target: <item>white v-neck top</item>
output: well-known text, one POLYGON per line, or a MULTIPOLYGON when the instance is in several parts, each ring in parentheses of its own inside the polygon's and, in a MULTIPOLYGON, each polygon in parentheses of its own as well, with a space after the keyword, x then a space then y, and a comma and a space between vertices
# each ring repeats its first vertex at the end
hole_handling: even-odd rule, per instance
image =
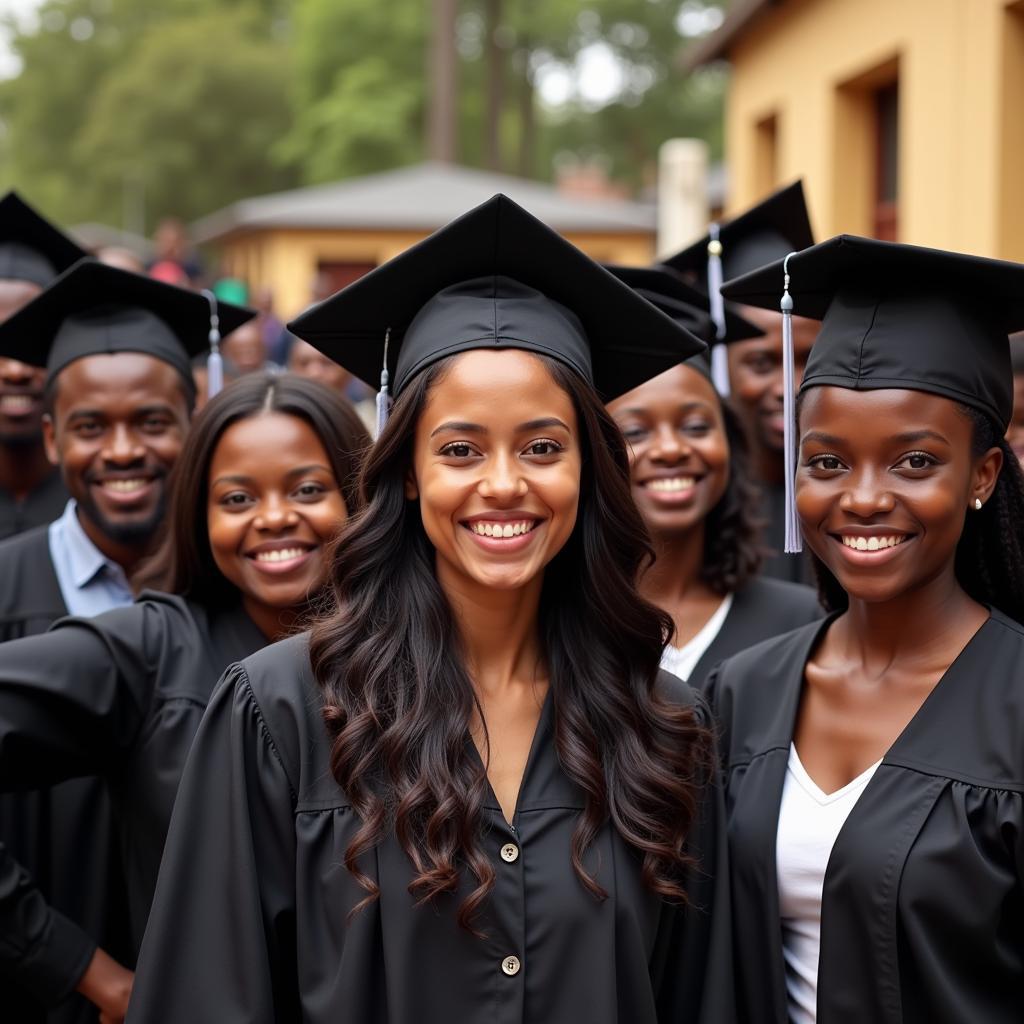
POLYGON ((881 762, 877 762, 845 786, 831 794, 824 793, 804 769, 795 747, 791 744, 778 821, 776 856, 779 902, 790 1024, 815 1024, 823 884, 829 857, 842 826, 881 762))
POLYGON ((681 647, 676 647, 670 644, 665 647, 661 661, 661 667, 684 681, 688 680, 691 673, 719 633, 731 609, 733 597, 731 593, 726 596, 706 623, 694 637, 681 647))

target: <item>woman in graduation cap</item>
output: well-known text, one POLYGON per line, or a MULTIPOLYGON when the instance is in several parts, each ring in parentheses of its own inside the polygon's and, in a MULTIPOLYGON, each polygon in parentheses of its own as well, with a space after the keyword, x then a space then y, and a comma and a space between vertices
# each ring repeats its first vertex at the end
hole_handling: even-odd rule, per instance
POLYGON ((341 536, 332 567, 336 606, 311 632, 247 659, 227 674, 203 722, 177 802, 130 1013, 131 1021, 479 1022, 529 1021, 729 1021, 732 1017, 715 758, 706 709, 686 685, 657 669, 670 621, 638 596, 633 583, 646 550, 641 522, 630 498, 626 447, 601 402, 693 354, 702 344, 520 208, 500 195, 300 317, 290 328, 368 381, 385 365, 398 398, 361 474, 366 510, 341 536), (644 342, 623 342, 628 324, 644 342))
MULTIPOLYGON (((1024 487, 1021 469, 1003 437, 1013 401, 1007 333, 1024 325, 1024 266, 842 235, 790 257, 783 308, 824 321, 804 374, 793 421, 795 510, 787 545, 798 549, 799 531, 814 556, 829 617, 729 659, 713 675, 708 687, 724 733, 737 967, 742 1019, 757 1023, 1000 1024, 1020 1020, 1024 996, 1024 487)), ((769 308, 783 295, 782 261, 726 285, 724 295, 769 308)))
MULTIPOLYGON (((171 493, 166 541, 148 571, 148 583, 168 593, 145 592, 136 604, 91 618, 64 618, 47 634, 0 644, 0 778, 4 787, 31 788, 86 774, 103 777, 109 785, 119 834, 133 950, 141 943, 179 776, 204 708, 219 675, 231 664, 294 630, 323 585, 327 570, 326 548, 347 516, 359 510, 355 468, 370 439, 351 406, 329 388, 296 377, 255 375, 214 397, 198 417, 186 442, 171 493)), ((46 904, 18 865, 0 851, 0 967, 52 1006, 75 987, 113 1020, 122 1018, 130 977, 77 926, 46 904)))
MULTIPOLYGON (((633 496, 649 531, 657 558, 641 576, 641 593, 672 616, 676 631, 662 658, 663 668, 699 689, 713 665, 747 647, 820 618, 823 613, 815 592, 805 585, 758 576, 764 555, 761 543, 762 524, 756 518, 758 495, 750 475, 748 446, 740 421, 712 384, 712 363, 706 355, 698 354, 612 401, 608 407, 629 445, 633 496)), ((716 336, 706 297, 661 268, 608 267, 614 274, 688 329, 709 342, 716 336)), ((759 336, 761 330, 727 307, 721 345, 759 336)))

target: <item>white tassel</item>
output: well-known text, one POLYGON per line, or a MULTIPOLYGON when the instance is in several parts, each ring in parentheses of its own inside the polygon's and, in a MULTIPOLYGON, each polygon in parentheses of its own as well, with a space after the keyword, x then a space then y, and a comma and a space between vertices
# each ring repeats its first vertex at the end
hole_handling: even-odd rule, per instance
POLYGON ((212 399, 224 388, 224 377, 223 360, 219 347, 221 337, 219 329, 219 319, 217 298, 212 291, 203 289, 203 293, 207 298, 210 305, 210 325, 208 338, 210 351, 207 362, 207 400, 212 399))
POLYGON ((730 393, 730 384, 726 346, 723 342, 726 332, 724 300, 720 291, 723 281, 723 274, 721 258, 722 245, 719 239, 719 225, 713 222, 709 228, 710 241, 708 247, 708 266, 707 270, 710 307, 710 314, 715 327, 715 336, 718 343, 711 346, 711 371, 712 381, 720 396, 727 397, 730 393))
POLYGON ((390 327, 386 332, 384 347, 383 366, 380 381, 380 389, 376 396, 376 409, 375 440, 379 438, 388 420, 391 401, 389 393, 389 374, 387 368, 387 363, 390 334, 390 327))
POLYGON ((789 258, 795 253, 791 253, 784 259, 784 291, 781 301, 783 345, 784 427, 784 468, 785 478, 784 553, 797 554, 803 550, 801 530, 796 508, 795 493, 795 480, 798 444, 797 439, 795 400, 794 350, 792 330, 792 319, 793 301, 789 291, 790 277, 788 271, 789 258))

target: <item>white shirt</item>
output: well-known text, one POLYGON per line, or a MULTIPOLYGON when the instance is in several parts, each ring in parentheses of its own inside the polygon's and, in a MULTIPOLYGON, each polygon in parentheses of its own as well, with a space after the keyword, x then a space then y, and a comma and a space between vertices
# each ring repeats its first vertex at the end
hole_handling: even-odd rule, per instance
POLYGON ((778 822, 776 855, 780 913, 790 1021, 794 1024, 815 1024, 823 884, 829 857, 840 830, 881 761, 873 765, 845 786, 831 794, 824 793, 810 777, 799 759, 795 746, 791 745, 778 822))
POLYGON ((710 645, 718 635, 731 608, 733 596, 730 592, 724 599, 707 622, 697 634, 682 647, 666 646, 661 661, 661 667, 686 682, 693 670, 710 645))

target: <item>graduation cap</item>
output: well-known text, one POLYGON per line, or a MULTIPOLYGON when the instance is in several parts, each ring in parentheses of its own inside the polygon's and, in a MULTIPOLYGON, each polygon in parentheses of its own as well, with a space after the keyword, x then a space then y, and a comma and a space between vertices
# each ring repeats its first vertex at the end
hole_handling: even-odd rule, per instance
POLYGON ((846 235, 841 235, 726 283, 721 290, 726 298, 764 308, 781 308, 784 322, 784 373, 788 354, 790 368, 785 392, 787 509, 794 526, 793 545, 800 545, 792 501, 793 473, 796 449, 790 316, 794 313, 824 322, 806 365, 800 391, 824 384, 858 390, 893 388, 917 390, 946 397, 986 413, 1005 431, 1014 406, 1009 334, 1024 327, 1024 265, 951 252, 846 235))
POLYGON ((1012 368, 1014 376, 1024 375, 1024 332, 1018 332, 1013 334, 1009 337, 1012 368))
POLYGON ((15 192, 10 191, 0 201, 0 279, 27 281, 46 288, 61 272, 88 254, 19 197, 15 192))
POLYGON ((288 329, 373 387, 380 380, 385 404, 389 383, 397 394, 421 370, 446 357, 474 349, 503 347, 539 353, 567 365, 595 387, 604 400, 612 399, 703 349, 704 344, 539 220, 500 193, 289 322, 288 329))
POLYGON ((0 356, 46 368, 49 381, 74 360, 91 355, 134 351, 158 358, 175 368, 192 388, 191 357, 217 346, 222 327, 227 334, 256 315, 253 310, 219 302, 210 295, 194 292, 86 258, 67 270, 43 292, 0 325, 0 356))
MULTIPOLYGON (((723 281, 735 278, 786 255, 814 244, 802 183, 798 181, 781 189, 735 218, 723 224, 712 223, 704 237, 664 261, 665 265, 689 278, 708 293, 711 301, 711 313, 718 329, 719 339, 725 335, 725 319, 720 290, 723 281)), ((722 375, 723 394, 728 393, 728 373, 723 354, 717 354, 716 377, 722 375)))

